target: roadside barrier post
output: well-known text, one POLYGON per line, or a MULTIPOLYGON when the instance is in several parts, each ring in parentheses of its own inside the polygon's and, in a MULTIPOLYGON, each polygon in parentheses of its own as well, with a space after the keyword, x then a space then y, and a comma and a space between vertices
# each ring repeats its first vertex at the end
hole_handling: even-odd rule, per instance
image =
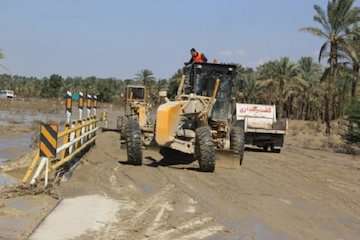
MULTIPOLYGON (((66 135, 63 139, 63 144, 67 144, 69 141, 69 135, 66 135)), ((66 150, 61 153, 61 157, 64 158, 68 155, 68 149, 66 150)), ((65 124, 64 130, 65 132, 69 131, 70 127, 71 126, 67 123, 68 124, 65 124)))
POLYGON ((79 116, 79 120, 82 120, 83 116, 84 101, 84 97, 82 92, 79 92, 79 100, 78 104, 79 116))
MULTIPOLYGON (((89 122, 92 122, 93 118, 92 116, 93 102, 93 96, 91 95, 89 95, 89 105, 88 109, 89 113, 88 118, 89 118, 89 122)), ((93 128, 93 123, 90 123, 88 129, 88 131, 91 131, 93 128)), ((92 138, 92 134, 90 134, 89 136, 88 134, 88 139, 92 138)))
MULTIPOLYGON (((75 138, 75 131, 74 131, 70 133, 69 136, 69 142, 72 142, 75 138)), ((73 145, 69 147, 69 154, 72 154, 74 148, 73 145)), ((73 121, 70 128, 71 129, 75 128, 76 124, 76 123, 77 122, 73 121)))
POLYGON ((86 106, 87 110, 87 117, 88 119, 91 115, 92 98, 92 96, 88 94, 87 97, 87 102, 86 106))
POLYGON ((50 159, 54 159, 56 158, 57 150, 57 146, 58 132, 59 128, 58 124, 50 123, 52 124, 46 124, 42 123, 40 127, 40 135, 39 150, 40 162, 32 179, 30 183, 35 185, 37 179, 40 175, 43 169, 45 168, 45 186, 47 186, 48 182, 49 160, 50 159))
MULTIPOLYGON (((80 120, 78 120, 76 127, 77 128, 76 133, 75 139, 76 138, 78 138, 82 136, 82 130, 81 125, 82 127, 82 121, 80 120)), ((81 137, 81 140, 77 143, 75 148, 77 149, 81 147, 83 143, 83 139, 81 137)))
POLYGON ((93 108, 93 114, 96 118, 97 112, 97 97, 95 94, 93 97, 93 106, 92 104, 93 108))
POLYGON ((40 151, 36 151, 36 153, 26 173, 22 180, 23 183, 26 183, 29 179, 31 177, 31 173, 32 174, 40 159, 39 152, 40 151))
POLYGON ((65 102, 66 114, 66 123, 69 124, 71 123, 72 107, 72 95, 70 91, 67 91, 65 102))

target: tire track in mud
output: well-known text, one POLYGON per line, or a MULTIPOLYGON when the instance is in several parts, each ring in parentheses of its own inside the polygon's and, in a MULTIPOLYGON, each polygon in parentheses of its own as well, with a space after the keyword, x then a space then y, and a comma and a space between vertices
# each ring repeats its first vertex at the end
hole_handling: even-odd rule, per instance
MULTIPOLYGON (((261 176, 262 180, 255 187, 265 190, 270 189, 262 194, 256 193, 247 194, 243 192, 243 186, 237 181, 241 180, 239 176, 221 171, 211 174, 203 175, 199 173, 191 171, 185 171, 185 174, 171 174, 175 171, 164 171, 164 174, 168 174, 170 179, 177 183, 179 178, 184 183, 183 175, 185 175, 185 184, 177 184, 180 188, 182 187, 178 185, 187 186, 193 182, 198 182, 197 188, 203 191, 210 191, 217 192, 212 195, 222 200, 233 207, 238 208, 250 209, 253 213, 261 210, 264 218, 267 214, 269 225, 271 222, 271 216, 275 213, 271 210, 259 209, 257 205, 259 202, 238 201, 235 199, 241 199, 244 195, 252 198, 260 198, 265 197, 272 201, 276 201, 277 205, 281 203, 289 206, 294 204, 286 197, 311 199, 314 201, 321 199, 320 197, 334 194, 328 190, 323 188, 324 182, 318 182, 316 177, 308 174, 304 171, 297 169, 296 166, 288 165, 286 161, 287 155, 282 156, 269 154, 268 156, 260 155, 255 166, 260 169, 256 170, 253 169, 254 166, 241 168, 240 171, 255 173, 257 177, 261 176), (306 188, 302 183, 303 179, 307 179, 306 188), (270 170, 265 169, 271 164, 274 166, 270 170), (299 189, 292 184, 299 182, 299 189), (264 164, 264 167, 259 167, 258 164, 264 164), (261 173, 265 171, 268 175, 261 173), (260 186, 265 184, 267 187, 260 186), (266 160, 266 163, 260 162, 266 160), (246 204, 245 208, 242 204, 246 204)), ((303 216, 303 224, 310 228, 317 223, 317 219, 310 220, 305 217, 301 211, 295 209, 291 211, 294 216, 303 216)), ((194 191, 190 194, 188 188, 185 192, 200 199, 203 205, 208 205, 207 208, 216 207, 215 205, 204 204, 208 199, 204 198, 194 191)), ((300 232, 303 230, 295 224, 291 224, 292 231, 300 232)), ((297 158, 296 153, 291 156, 297 158)), ((258 188, 256 192, 260 192, 258 188)), ((301 221, 299 220, 299 226, 301 221)))
POLYGON ((223 227, 215 223, 212 217, 207 214, 199 213, 194 206, 198 203, 187 194, 182 191, 168 179, 159 168, 144 167, 136 167, 118 164, 114 159, 118 160, 123 151, 115 148, 112 146, 107 146, 96 152, 87 156, 89 166, 84 166, 92 168, 94 177, 92 182, 96 183, 96 189, 106 195, 114 196, 120 201, 122 206, 128 207, 118 212, 118 220, 103 227, 101 231, 80 237, 79 239, 160 239, 164 240, 171 239, 203 239, 222 231, 223 227), (144 182, 154 188, 152 192, 148 193, 144 193, 144 182), (113 162, 116 166, 109 164, 109 162, 113 162), (101 157, 101 161, 97 160, 101 157))
MULTIPOLYGON (((255 221, 254 225, 268 226, 291 235, 295 239, 302 239, 306 236, 313 236, 317 233, 327 237, 332 235, 325 233, 321 226, 327 222, 319 216, 310 216, 315 212, 323 213, 337 204, 353 206, 355 213, 360 207, 352 203, 355 199, 336 195, 336 190, 328 189, 323 189, 327 183, 326 179, 321 179, 322 174, 328 172, 322 170, 321 154, 308 159, 312 152, 305 152, 303 157, 301 150, 292 148, 280 154, 250 152, 245 157, 244 166, 239 169, 231 170, 219 168, 214 174, 196 172, 191 167, 152 166, 146 159, 143 167, 135 167, 117 162, 125 160, 126 151, 115 144, 108 144, 116 139, 111 134, 108 140, 105 135, 99 137, 98 146, 87 157, 90 163, 79 167, 86 167, 94 177, 90 182, 99 191, 114 198, 127 208, 119 211, 115 222, 105 225, 101 231, 84 236, 78 239, 142 239, 147 240, 156 239, 165 240, 176 239, 180 240, 195 239, 236 239, 240 236, 259 236, 245 227, 253 225, 242 224, 244 219, 250 216, 260 220, 260 223, 255 221), (298 200, 322 205, 319 211, 311 205, 295 205, 298 200), (331 201, 322 203, 323 196, 328 196, 331 201), (300 165, 305 157, 307 161, 300 165), (313 164, 312 161, 320 161, 313 164), (316 230, 314 226, 321 229, 316 230)), ((145 156, 151 156, 154 161, 161 161, 161 156, 153 150, 145 150, 145 156)), ((345 228, 336 222, 339 232, 343 233, 345 228)), ((330 213, 324 216, 331 218, 335 216, 330 213)), ((349 230, 355 231, 352 225, 348 225, 349 230)), ((343 210, 340 206, 340 212, 347 217, 343 210)), ((337 188, 343 188, 342 184, 337 184, 337 188)), ((346 212, 350 209, 343 207, 346 212)))
MULTIPOLYGON (((342 194, 352 194, 357 193, 359 196, 359 188, 353 184, 339 180, 338 171, 334 171, 336 165, 340 164, 330 161, 326 158, 326 153, 313 150, 310 151, 313 153, 304 152, 304 150, 300 151, 299 149, 292 147, 282 154, 276 157, 272 156, 272 160, 280 161, 280 166, 272 169, 278 172, 280 168, 286 170, 283 172, 290 172, 295 173, 299 176, 299 179, 306 179, 309 187, 318 189, 309 194, 309 191, 302 190, 302 196, 308 196, 310 199, 323 200, 324 196, 332 195, 340 201, 334 205, 333 203, 331 207, 339 207, 339 203, 344 205, 345 201, 349 204, 354 205, 360 208, 360 203, 354 198, 349 197, 345 199, 342 194), (307 163, 301 164, 301 159, 306 160, 307 156, 312 156, 312 160, 316 161, 317 167, 312 166, 310 169, 307 163), (335 183, 329 183, 329 178, 337 179, 335 183), (341 187, 336 187, 337 182, 341 187), (330 168, 332 172, 328 172, 330 168), (334 177, 333 174, 337 174, 334 177), (335 194, 340 192, 341 194, 335 194)), ((297 192, 300 191, 298 187, 297 192)))
MULTIPOLYGON (((183 190, 183 188, 179 188, 177 182, 173 180, 164 172, 162 167, 159 167, 153 170, 166 179, 166 185, 163 190, 146 200, 134 216, 131 221, 133 226, 145 220, 146 216, 152 220, 146 224, 144 231, 145 239, 157 239, 161 240, 172 239, 202 239, 222 231, 224 227, 217 225, 208 225, 213 221, 213 217, 204 216, 198 214, 195 208, 191 211, 186 211, 189 209, 188 204, 193 205, 197 203, 188 192, 183 190), (171 224, 168 222, 172 214, 177 207, 178 209, 180 204, 180 208, 179 210, 192 218, 187 217, 182 221, 177 220, 171 224), (177 204, 179 200, 185 203, 177 204), (151 212, 154 208, 158 210, 151 212)), ((180 219, 184 217, 180 215, 180 219)))

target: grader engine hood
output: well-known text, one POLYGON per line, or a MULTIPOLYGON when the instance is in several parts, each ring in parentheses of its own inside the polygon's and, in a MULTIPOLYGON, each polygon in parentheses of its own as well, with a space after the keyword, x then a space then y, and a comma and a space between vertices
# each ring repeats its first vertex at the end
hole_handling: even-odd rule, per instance
POLYGON ((157 111, 155 135, 155 139, 158 144, 162 146, 170 144, 174 139, 175 133, 179 123, 182 110, 183 102, 179 101, 177 102, 169 102, 164 104, 159 107, 157 111))

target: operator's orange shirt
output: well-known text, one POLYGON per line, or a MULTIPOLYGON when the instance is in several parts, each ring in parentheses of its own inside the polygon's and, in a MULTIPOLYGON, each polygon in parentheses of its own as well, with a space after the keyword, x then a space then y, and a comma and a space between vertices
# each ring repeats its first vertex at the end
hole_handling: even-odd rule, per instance
POLYGON ((196 54, 197 55, 193 56, 193 62, 196 63, 203 63, 204 62, 203 58, 203 54, 199 52, 196 52, 196 54))

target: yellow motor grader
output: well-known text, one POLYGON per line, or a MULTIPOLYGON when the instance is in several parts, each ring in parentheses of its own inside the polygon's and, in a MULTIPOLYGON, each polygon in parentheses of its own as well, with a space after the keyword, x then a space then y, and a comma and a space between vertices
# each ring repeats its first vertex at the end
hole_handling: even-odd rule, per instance
POLYGON ((129 120, 137 122, 141 131, 141 142, 146 146, 151 144, 153 140, 154 134, 153 125, 150 117, 151 113, 151 106, 147 99, 147 92, 145 87, 140 85, 127 85, 125 91, 125 115, 118 117, 117 122, 117 128, 121 130, 121 135, 123 139, 126 139, 126 127, 129 120))
MULTIPOLYGON (((242 161, 244 152, 244 132, 242 127, 238 125, 234 117, 234 108, 235 104, 232 99, 233 83, 236 72, 236 66, 234 65, 203 63, 195 63, 185 67, 183 70, 184 75, 179 86, 177 95, 175 101, 170 101, 159 106, 157 110, 155 128, 155 139, 157 144, 162 148, 167 148, 192 155, 194 159, 198 160, 200 171, 207 172, 212 172, 215 170, 216 160, 215 154, 216 150, 231 150, 237 154, 240 165, 242 161)), ((128 162, 131 164, 142 165, 141 137, 141 130, 137 121, 128 121, 126 132, 128 162)))

